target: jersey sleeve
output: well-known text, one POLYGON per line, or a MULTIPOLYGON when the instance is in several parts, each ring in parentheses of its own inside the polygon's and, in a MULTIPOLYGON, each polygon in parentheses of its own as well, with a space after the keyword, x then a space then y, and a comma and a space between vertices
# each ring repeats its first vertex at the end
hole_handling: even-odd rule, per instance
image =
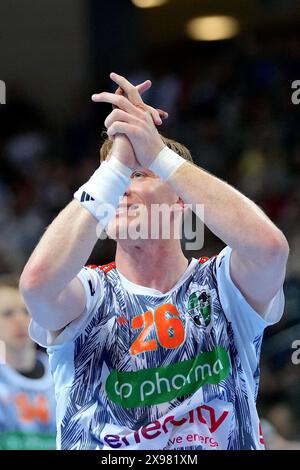
POLYGON ((281 288, 270 302, 268 307, 262 315, 255 311, 246 300, 231 278, 230 273, 230 257, 232 252, 231 248, 227 246, 218 256, 216 260, 216 273, 219 297, 224 313, 231 325, 234 335, 234 341, 249 382, 252 386, 253 393, 257 394, 259 371, 259 359, 264 329, 268 326, 273 324, 279 321, 284 311, 284 300, 283 289, 281 288))
POLYGON ((32 319, 29 326, 29 334, 32 340, 44 348, 64 344, 68 342, 74 341, 91 319, 94 313, 101 305, 105 297, 106 287, 106 283, 105 274, 99 269, 92 269, 88 267, 83 267, 77 276, 84 288, 86 300, 85 309, 81 316, 71 322, 62 330, 57 335, 57 332, 52 332, 40 326, 36 321, 32 319))
POLYGON ((78 274, 77 276, 81 282, 84 288, 86 297, 86 304, 85 311, 88 313, 94 310, 97 303, 102 303, 104 297, 105 285, 105 275, 98 269, 92 269, 88 267, 84 267, 78 274))
POLYGON ((216 263, 217 281, 220 300, 225 314, 227 318, 235 327, 244 338, 252 341, 259 335, 260 335, 267 326, 274 324, 281 319, 284 309, 284 299, 283 288, 280 288, 270 303, 264 314, 257 313, 246 300, 243 295, 233 281, 230 274, 230 259, 232 250, 228 245, 220 253, 217 258, 216 263))

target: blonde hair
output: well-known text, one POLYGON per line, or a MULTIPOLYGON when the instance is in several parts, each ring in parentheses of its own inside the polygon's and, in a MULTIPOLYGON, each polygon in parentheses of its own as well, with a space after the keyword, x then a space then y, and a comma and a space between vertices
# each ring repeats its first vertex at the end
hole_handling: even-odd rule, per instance
MULTIPOLYGON (((160 134, 161 137, 163 141, 168 147, 179 155, 186 160, 192 163, 193 163, 193 160, 190 151, 182 144, 172 139, 167 138, 160 134)), ((103 143, 100 149, 100 160, 101 162, 105 161, 110 152, 112 148, 113 142, 111 139, 107 138, 103 143)))

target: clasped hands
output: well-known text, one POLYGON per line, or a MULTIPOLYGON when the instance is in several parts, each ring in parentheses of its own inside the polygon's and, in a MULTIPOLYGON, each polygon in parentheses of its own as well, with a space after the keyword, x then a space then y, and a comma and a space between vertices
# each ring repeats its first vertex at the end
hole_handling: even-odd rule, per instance
POLYGON ((112 150, 112 154, 122 161, 122 163, 133 169, 139 166, 148 168, 165 145, 156 127, 162 124, 162 119, 168 118, 168 113, 162 110, 154 108, 144 103, 140 95, 151 87, 151 81, 147 80, 136 87, 125 78, 112 72, 109 77, 119 86, 115 94, 106 92, 92 95, 93 102, 102 102, 109 103, 113 106, 113 110, 107 117, 104 124, 107 129, 107 134, 114 142, 112 150))

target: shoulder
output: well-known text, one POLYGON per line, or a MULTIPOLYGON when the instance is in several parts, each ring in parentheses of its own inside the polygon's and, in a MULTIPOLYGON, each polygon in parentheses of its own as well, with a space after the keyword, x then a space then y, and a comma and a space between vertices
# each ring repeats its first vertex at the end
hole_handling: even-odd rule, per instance
POLYGON ((102 272, 105 274, 109 273, 111 270, 116 269, 116 265, 115 261, 111 261, 110 263, 102 265, 96 265, 94 264, 86 265, 85 268, 94 270, 102 272))

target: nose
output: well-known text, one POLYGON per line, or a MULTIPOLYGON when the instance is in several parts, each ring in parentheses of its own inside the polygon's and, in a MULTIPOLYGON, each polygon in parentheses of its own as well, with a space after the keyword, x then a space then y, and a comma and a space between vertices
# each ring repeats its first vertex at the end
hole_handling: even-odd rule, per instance
POLYGON ((124 197, 128 197, 132 194, 131 193, 130 187, 128 187, 124 194, 124 197))

